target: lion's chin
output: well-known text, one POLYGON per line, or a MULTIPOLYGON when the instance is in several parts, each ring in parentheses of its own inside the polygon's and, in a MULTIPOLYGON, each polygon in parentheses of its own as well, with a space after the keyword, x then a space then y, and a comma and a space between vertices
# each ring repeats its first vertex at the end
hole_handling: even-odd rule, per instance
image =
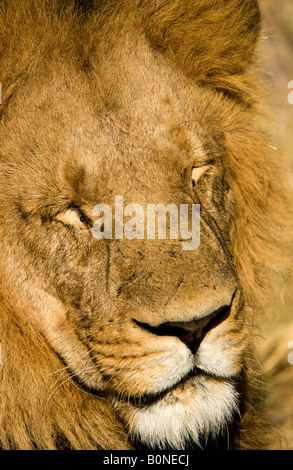
POLYGON ((181 384, 146 404, 120 400, 115 403, 115 408, 127 428, 131 440, 151 449, 172 449, 181 450, 191 446, 203 447, 205 440, 209 438, 216 439, 229 425, 239 411, 239 395, 234 385, 230 382, 201 375, 198 375, 181 384))

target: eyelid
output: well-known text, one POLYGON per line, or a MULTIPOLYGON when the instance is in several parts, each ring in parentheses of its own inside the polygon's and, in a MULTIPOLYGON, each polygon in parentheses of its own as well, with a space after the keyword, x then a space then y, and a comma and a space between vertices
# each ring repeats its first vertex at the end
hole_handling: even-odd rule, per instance
POLYGON ((87 218, 86 214, 83 211, 79 206, 72 204, 74 205, 72 205, 67 209, 71 210, 76 211, 76 212, 81 220, 82 217, 83 218, 86 220, 87 218))
POLYGON ((90 218, 86 215, 80 207, 72 204, 72 205, 68 207, 66 211, 59 213, 56 217, 56 219, 60 221, 66 225, 68 225, 76 227, 83 228, 86 226, 91 226, 92 222, 90 218))
POLYGON ((191 179, 195 182, 197 182, 206 172, 210 167, 210 164, 208 164, 198 167, 194 167, 192 168, 191 179))

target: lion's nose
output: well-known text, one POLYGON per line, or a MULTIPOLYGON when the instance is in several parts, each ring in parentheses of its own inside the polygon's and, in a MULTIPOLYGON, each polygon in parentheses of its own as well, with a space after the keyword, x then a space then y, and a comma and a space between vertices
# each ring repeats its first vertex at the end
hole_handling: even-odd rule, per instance
POLYGON ((231 305, 224 305, 208 315, 199 319, 194 319, 190 321, 168 322, 163 323, 155 327, 149 324, 140 322, 136 320, 133 321, 142 328, 158 336, 174 336, 179 338, 191 351, 194 354, 207 333, 229 317, 231 309, 231 305))

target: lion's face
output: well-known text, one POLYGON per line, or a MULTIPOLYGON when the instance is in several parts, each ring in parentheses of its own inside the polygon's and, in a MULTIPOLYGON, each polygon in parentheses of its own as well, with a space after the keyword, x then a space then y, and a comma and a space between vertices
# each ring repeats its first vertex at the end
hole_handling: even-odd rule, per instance
POLYGON ((60 357, 79 386, 105 398, 113 407, 132 439, 146 446, 184 448, 188 441, 197 444, 208 435, 216 437, 238 412, 242 397, 237 385, 243 365, 242 353, 246 346, 246 333, 239 281, 230 252, 230 232, 233 219, 233 197, 228 186, 229 177, 222 159, 225 148, 220 119, 225 99, 213 91, 200 89, 153 52, 141 41, 139 54, 122 44, 109 48, 100 69, 101 76, 72 78, 63 63, 62 69, 27 85, 20 100, 15 99, 13 106, 17 121, 7 122, 3 165, 6 184, 2 195, 1 216, 6 228, 2 235, 3 245, 9 238, 10 248, 5 253, 7 279, 11 279, 11 297, 29 312, 28 321, 36 324, 56 355, 60 357), (104 203, 114 208, 115 196, 123 196, 124 204, 137 203, 146 210, 147 204, 201 204, 200 244, 197 250, 183 251, 181 240, 95 239, 92 232, 95 204, 104 203))

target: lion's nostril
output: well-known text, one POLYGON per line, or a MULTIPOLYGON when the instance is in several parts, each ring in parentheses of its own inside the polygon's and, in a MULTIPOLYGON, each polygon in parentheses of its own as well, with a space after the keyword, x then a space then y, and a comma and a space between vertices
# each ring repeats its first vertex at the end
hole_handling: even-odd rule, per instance
POLYGON ((136 320, 133 321, 140 327, 158 336, 174 336, 179 338, 191 351, 194 354, 207 333, 228 318, 230 314, 231 306, 225 305, 205 317, 185 322, 184 321, 178 322, 165 322, 155 327, 149 324, 140 322, 136 320))

